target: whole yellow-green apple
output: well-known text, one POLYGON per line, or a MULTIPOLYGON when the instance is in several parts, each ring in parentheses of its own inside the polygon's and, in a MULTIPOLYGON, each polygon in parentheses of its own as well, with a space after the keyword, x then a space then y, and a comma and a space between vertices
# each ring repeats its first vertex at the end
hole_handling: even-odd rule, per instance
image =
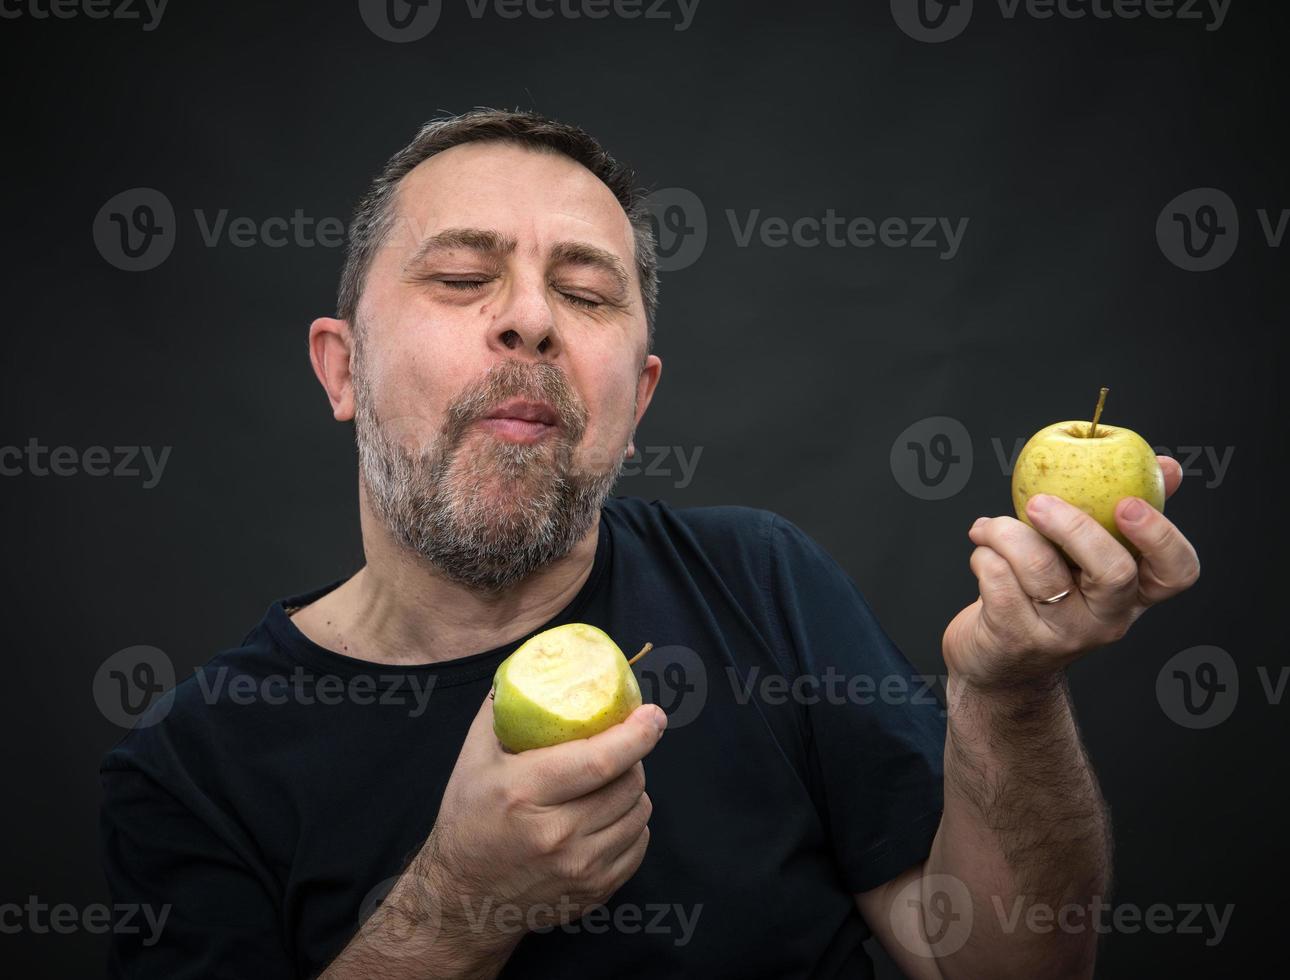
POLYGON ((1164 511, 1165 495, 1164 477, 1154 450, 1138 433, 1126 428, 1099 423, 1107 389, 1102 388, 1093 422, 1069 421, 1049 425, 1033 435, 1020 452, 1012 473, 1012 497, 1018 519, 1030 525, 1025 506, 1031 495, 1044 494, 1055 495, 1091 515, 1137 558, 1138 550, 1122 535, 1113 517, 1117 503, 1126 497, 1138 496, 1159 511, 1164 511))
POLYGON ((510 655, 496 670, 493 688, 494 731, 503 746, 514 753, 592 736, 624 720, 643 703, 639 686, 624 653, 604 631, 582 622, 555 627, 533 636, 510 655))

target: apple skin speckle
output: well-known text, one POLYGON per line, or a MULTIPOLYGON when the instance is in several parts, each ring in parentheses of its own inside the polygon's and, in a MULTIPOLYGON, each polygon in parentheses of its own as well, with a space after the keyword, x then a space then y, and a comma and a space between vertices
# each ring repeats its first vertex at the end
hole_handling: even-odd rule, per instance
POLYGON ((1056 496, 1080 508, 1096 520, 1136 557, 1137 551, 1120 532, 1114 517, 1115 506, 1126 496, 1139 496, 1161 512, 1165 509, 1164 481, 1154 449, 1133 430, 1099 423, 1097 438, 1086 438, 1089 422, 1063 422, 1040 429, 1025 445, 1017 457, 1012 474, 1012 497, 1018 519, 1030 525, 1025 506, 1030 497, 1040 493, 1056 496))

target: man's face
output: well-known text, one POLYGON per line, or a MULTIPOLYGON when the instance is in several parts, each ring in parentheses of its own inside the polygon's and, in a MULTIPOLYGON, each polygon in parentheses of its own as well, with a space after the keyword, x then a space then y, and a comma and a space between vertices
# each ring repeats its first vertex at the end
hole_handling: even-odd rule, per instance
POLYGON ((444 151, 419 166, 400 184, 393 225, 369 272, 358 313, 362 341, 354 378, 358 442, 368 497, 397 538, 459 581, 494 591, 563 555, 589 530, 622 465, 628 442, 649 401, 661 364, 645 355, 647 328, 636 271, 632 227, 614 196, 593 174, 565 157, 498 143, 474 143, 444 151))

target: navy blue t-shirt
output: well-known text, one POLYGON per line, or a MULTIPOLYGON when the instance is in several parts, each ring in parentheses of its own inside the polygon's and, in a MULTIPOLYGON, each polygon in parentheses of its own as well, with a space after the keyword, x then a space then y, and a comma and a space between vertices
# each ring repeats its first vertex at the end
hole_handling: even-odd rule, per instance
MULTIPOLYGON (((629 656, 650 641, 656 648, 635 666, 644 696, 668 710, 671 727, 644 762, 653 810, 650 845, 641 867, 596 915, 524 936, 502 976, 626 980, 633 977, 854 978, 873 975, 862 942, 870 935, 852 899, 925 859, 941 815, 944 718, 941 706, 883 630, 846 572, 795 525, 768 511, 732 506, 680 509, 617 496, 604 505, 593 571, 570 605, 536 631, 567 622, 588 622, 605 630, 629 656)), ((161 934, 120 932, 112 941, 113 976, 184 978, 314 977, 330 963, 428 835, 461 745, 499 664, 527 635, 496 649, 447 662, 396 668, 338 654, 308 640, 288 615, 334 587, 275 603, 239 646, 219 654, 159 701, 103 762, 102 849, 113 902, 170 906, 161 934)))

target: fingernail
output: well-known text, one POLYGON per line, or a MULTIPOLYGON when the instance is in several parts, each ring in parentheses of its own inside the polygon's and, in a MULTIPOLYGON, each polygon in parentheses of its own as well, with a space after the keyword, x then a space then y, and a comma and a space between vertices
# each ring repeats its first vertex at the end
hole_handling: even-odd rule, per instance
POLYGON ((1147 515, 1147 504, 1139 498, 1130 498, 1128 503, 1124 507, 1121 513, 1124 520, 1131 523, 1137 523, 1143 520, 1147 515))
POLYGON ((973 523, 972 528, 973 529, 977 528, 988 520, 988 517, 984 516, 981 516, 973 523))
POLYGON ((655 727, 660 736, 666 728, 668 719, 666 714, 659 706, 654 706, 654 710, 652 711, 650 720, 655 727))
POLYGON ((1041 494, 1031 497, 1026 507, 1031 514, 1043 515, 1051 511, 1051 496, 1041 494))

